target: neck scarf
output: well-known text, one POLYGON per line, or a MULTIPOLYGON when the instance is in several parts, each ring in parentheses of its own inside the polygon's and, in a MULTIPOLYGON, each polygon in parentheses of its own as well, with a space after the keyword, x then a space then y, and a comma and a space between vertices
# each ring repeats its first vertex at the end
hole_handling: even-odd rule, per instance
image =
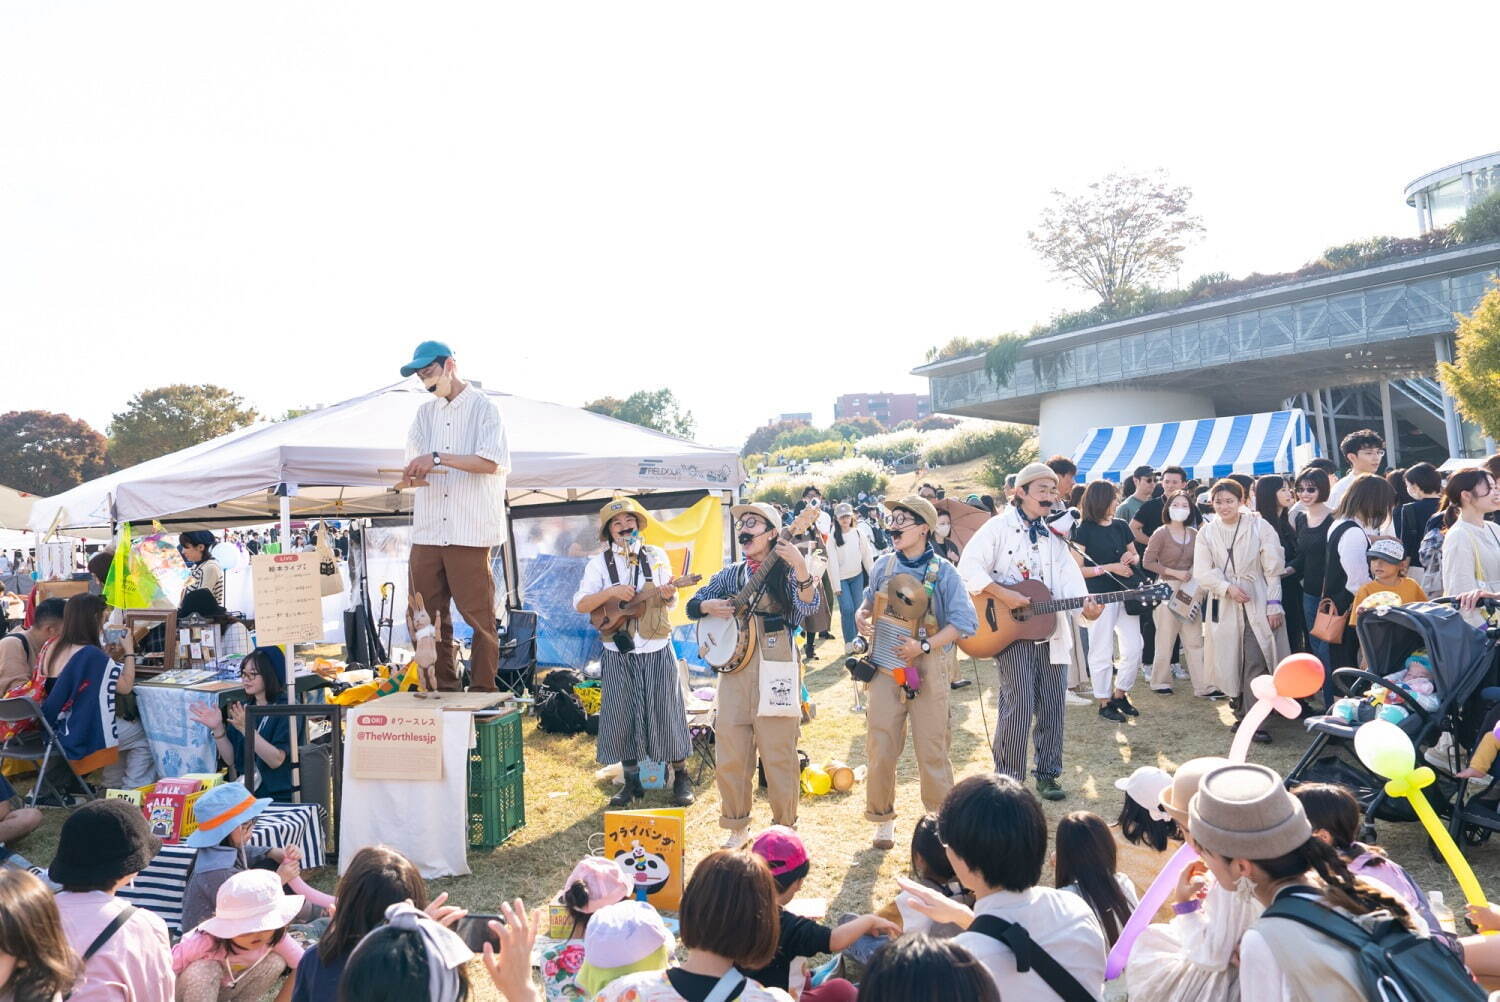
POLYGON ((1045 514, 1036 518, 1029 518, 1021 508, 1016 509, 1028 533, 1030 543, 1034 545, 1049 535, 1049 530, 1045 514))
POLYGON ((909 558, 899 550, 896 551, 897 560, 902 567, 915 572, 924 570, 934 553, 933 549, 930 543, 916 558, 909 558))

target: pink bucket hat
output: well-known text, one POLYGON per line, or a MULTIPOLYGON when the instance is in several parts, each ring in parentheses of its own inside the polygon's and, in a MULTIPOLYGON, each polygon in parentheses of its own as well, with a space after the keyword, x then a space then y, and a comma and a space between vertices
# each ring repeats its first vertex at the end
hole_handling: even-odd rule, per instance
POLYGON ((600 856, 590 856, 584 858, 576 865, 564 883, 563 897, 574 883, 581 882, 585 887, 589 902, 579 910, 586 914, 592 914, 603 908, 621 901, 630 896, 631 887, 618 865, 600 856))
POLYGON ((196 928, 221 939, 283 928, 292 922, 303 906, 303 895, 284 893, 280 879, 275 872, 261 869, 252 869, 236 873, 223 883, 217 892, 215 914, 196 928))

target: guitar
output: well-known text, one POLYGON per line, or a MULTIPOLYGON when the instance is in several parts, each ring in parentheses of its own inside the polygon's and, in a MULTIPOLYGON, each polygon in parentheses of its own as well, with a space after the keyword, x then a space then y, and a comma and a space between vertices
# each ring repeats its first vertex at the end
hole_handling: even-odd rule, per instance
MULTIPOLYGON (((759 620, 751 608, 762 593, 771 571, 781 562, 773 547, 756 572, 730 600, 734 606, 734 616, 724 618, 706 615, 698 621, 696 631, 700 657, 716 672, 726 675, 738 671, 747 665, 758 643, 759 620)), ((793 541, 815 525, 819 509, 808 507, 779 533, 779 540, 793 541)), ((810 562, 809 572, 817 570, 810 562)))
POLYGON ((663 585, 652 583, 644 584, 630 600, 608 599, 589 614, 591 623, 606 639, 612 638, 615 633, 623 629, 629 632, 632 621, 638 618, 649 603, 660 598, 663 591, 696 585, 703 579, 701 575, 689 574, 677 577, 663 585))
POLYGON ((1172 587, 1165 583, 1152 584, 1139 589, 1095 594, 1072 598, 1054 599, 1047 587, 1038 580, 1025 580, 1003 586, 1028 597, 1030 605, 1010 611, 993 596, 983 593, 971 596, 979 619, 979 629, 974 635, 958 641, 961 650, 972 657, 992 657, 1017 640, 1040 641, 1049 638, 1056 627, 1056 613, 1080 608, 1089 600, 1102 604, 1136 600, 1154 604, 1170 599, 1172 587))

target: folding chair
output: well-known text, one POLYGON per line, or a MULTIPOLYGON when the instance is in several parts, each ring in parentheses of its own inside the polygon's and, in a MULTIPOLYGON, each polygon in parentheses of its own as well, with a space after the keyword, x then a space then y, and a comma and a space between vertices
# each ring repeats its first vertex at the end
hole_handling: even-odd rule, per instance
POLYGON ((49 773, 49 767, 55 759, 66 766, 66 775, 72 779, 86 798, 92 799, 98 794, 87 781, 75 773, 68 762, 56 735, 36 702, 28 698, 0 699, 0 723, 18 723, 33 722, 36 727, 24 730, 0 744, 0 759, 13 759, 37 763, 38 775, 30 794, 28 806, 36 807, 39 796, 45 788, 49 800, 55 800, 59 806, 67 806, 69 802, 67 791, 58 787, 49 773))
POLYGON ((519 699, 535 691, 537 612, 528 610, 510 610, 508 622, 503 624, 497 622, 500 643, 497 685, 519 699))

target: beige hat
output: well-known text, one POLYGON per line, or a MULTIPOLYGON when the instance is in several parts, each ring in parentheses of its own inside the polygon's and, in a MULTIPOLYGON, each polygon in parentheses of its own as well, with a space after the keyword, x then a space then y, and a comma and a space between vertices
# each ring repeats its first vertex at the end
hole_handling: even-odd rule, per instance
POLYGON ((1198 791, 1189 803, 1189 827, 1194 842, 1218 855, 1231 859, 1266 860, 1278 858, 1294 851, 1312 837, 1312 828, 1300 801, 1286 789, 1281 777, 1272 769, 1254 763, 1234 763, 1216 768, 1202 777, 1198 791))
POLYGON ((1038 462, 1033 462, 1024 467, 1016 476, 1015 485, 1016 489, 1022 489, 1034 481, 1045 478, 1052 479, 1055 483, 1058 479, 1058 474, 1045 464, 1038 462))
POLYGON ((741 516, 749 514, 756 515, 766 520, 773 529, 780 530, 782 523, 780 515, 772 505, 766 502, 755 502, 731 506, 731 522, 737 524, 741 516))
POLYGON ((1224 765, 1230 764, 1228 759, 1220 757, 1203 757, 1183 762, 1173 775, 1171 785, 1162 790, 1159 796, 1159 804, 1164 811, 1181 825, 1186 825, 1188 820, 1188 804, 1197 791, 1202 777, 1212 770, 1224 765))
POLYGON ((935 507, 930 501, 915 494, 911 494, 898 499, 888 499, 883 502, 884 507, 892 511, 898 508, 907 510, 923 520, 932 531, 936 529, 938 513, 935 507))
POLYGON ((838 518, 841 517, 854 515, 854 509, 852 505, 846 502, 841 502, 834 508, 834 517, 838 518))
POLYGON ((631 514, 636 516, 640 529, 645 529, 648 524, 649 517, 645 510, 633 497, 622 497, 611 500, 600 509, 598 516, 601 535, 604 535, 610 521, 619 514, 631 514))

